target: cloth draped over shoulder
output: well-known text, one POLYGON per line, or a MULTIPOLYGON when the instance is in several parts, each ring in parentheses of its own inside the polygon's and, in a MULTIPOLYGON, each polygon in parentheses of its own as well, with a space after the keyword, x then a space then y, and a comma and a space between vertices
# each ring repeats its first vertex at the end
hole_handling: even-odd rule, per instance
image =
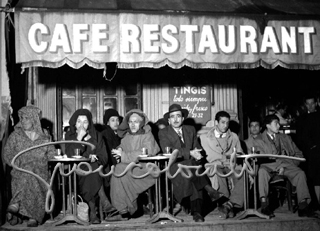
MULTIPOLYGON (((96 147, 93 151, 89 146, 74 143, 66 144, 66 154, 70 157, 74 155, 74 151, 77 147, 81 150, 82 156, 88 158, 91 153, 97 155, 98 161, 91 163, 92 171, 96 170, 100 165, 106 166, 108 163, 108 157, 104 141, 101 134, 95 130, 92 119, 92 116, 90 111, 86 109, 78 109, 71 117, 69 121, 70 129, 65 136, 65 140, 72 140, 77 141, 76 123, 77 119, 80 115, 86 115, 89 122, 89 125, 87 131, 91 138, 85 141, 92 144, 96 147)), ((96 196, 103 183, 103 180, 99 173, 95 173, 84 176, 80 176, 79 179, 80 192, 81 194, 87 202, 93 200, 96 196)), ((88 169, 84 164, 81 168, 87 171, 88 169)))
MULTIPOLYGON (((160 150, 160 149, 151 132, 151 127, 147 125, 148 119, 145 113, 138 109, 133 109, 127 113, 119 127, 118 132, 119 136, 122 137, 121 143, 119 147, 122 148, 121 162, 115 166, 115 173, 119 174, 123 173, 128 164, 132 162, 138 163, 139 159, 139 156, 143 147, 148 149, 148 155, 153 156, 157 154, 160 150), (143 122, 137 134, 130 134, 129 129, 128 120, 133 113, 136 113, 143 118, 143 122)), ((150 187, 155 184, 155 179, 150 175, 141 179, 135 179, 128 173, 121 177, 115 177, 114 174, 111 178, 111 186, 110 195, 113 206, 119 211, 127 211, 133 214, 137 209, 137 199, 139 195, 150 187)), ((146 164, 144 163, 140 163, 142 168, 135 167, 132 174, 138 176, 147 173, 146 164)))
MULTIPOLYGON (((41 117, 41 110, 34 106, 27 106, 20 109, 18 113, 20 120, 16 125, 13 132, 9 136, 4 149, 4 156, 5 163, 11 166, 12 159, 20 152, 29 148, 46 143, 51 142, 51 138, 47 130, 42 129, 40 121, 41 117), (32 121, 33 129, 38 136, 35 140, 31 140, 26 134, 20 121, 22 115, 26 115, 32 121)), ((19 171, 13 168, 10 173, 12 177, 11 182, 12 198, 9 204, 19 204, 19 214, 27 217, 36 219, 40 223, 42 223, 45 213, 45 197, 47 190, 44 184, 30 174, 19 171)), ((53 145, 43 146, 29 151, 19 156, 16 160, 14 164, 21 168, 33 172, 49 183, 48 160, 53 158, 56 152, 53 145)))

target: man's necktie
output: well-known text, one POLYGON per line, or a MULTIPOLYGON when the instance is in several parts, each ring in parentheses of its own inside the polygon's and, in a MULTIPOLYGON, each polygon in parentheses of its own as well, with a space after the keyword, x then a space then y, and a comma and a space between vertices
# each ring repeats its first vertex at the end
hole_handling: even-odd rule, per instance
POLYGON ((275 134, 272 134, 271 137, 271 139, 276 148, 278 156, 281 152, 281 150, 276 140, 275 134))
POLYGON ((179 136, 181 141, 184 143, 183 137, 181 131, 179 131, 181 130, 177 131, 178 136, 179 136))

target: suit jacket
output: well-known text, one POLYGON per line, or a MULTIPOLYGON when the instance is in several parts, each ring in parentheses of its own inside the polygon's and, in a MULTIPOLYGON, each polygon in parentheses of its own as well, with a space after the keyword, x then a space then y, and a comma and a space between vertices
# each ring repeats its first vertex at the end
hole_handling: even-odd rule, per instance
MULTIPOLYGON (((185 147, 182 147, 179 136, 171 126, 167 126, 167 127, 159 131, 159 140, 162 150, 165 150, 165 147, 169 147, 173 149, 171 150, 178 149, 179 151, 177 161, 181 164, 189 166, 196 166, 201 165, 201 161, 196 161, 190 154, 190 150, 193 150, 195 148, 201 148, 200 144, 199 144, 196 132, 194 127, 187 125, 182 125, 182 131, 185 147)), ((194 200, 197 199, 202 199, 202 194, 199 190, 209 183, 208 182, 206 177, 199 177, 195 176, 195 171, 191 170, 193 173, 193 177, 190 178, 186 178, 179 174, 174 178, 171 181, 173 185, 173 192, 177 201, 180 203, 182 202, 183 198, 190 197, 194 200)), ((170 169, 170 173, 175 174, 178 169, 178 163, 174 163, 170 169)))
MULTIPOLYGON (((296 157, 303 158, 303 156, 302 151, 300 151, 293 141, 289 135, 278 133, 275 138, 280 140, 279 141, 281 148, 281 154, 296 157)), ((260 154, 277 154, 277 150, 274 144, 273 143, 268 137, 267 131, 264 131, 263 133, 256 138, 254 144, 258 151, 260 151, 260 154)), ((280 163, 285 163, 290 164, 299 165, 300 161, 292 160, 280 159, 275 160, 280 163)))
POLYGON ((190 150, 192 150, 195 148, 201 148, 200 143, 199 145, 198 139, 195 128, 193 126, 185 125, 182 126, 182 133, 185 145, 185 147, 181 146, 180 138, 173 128, 170 125, 160 130, 158 134, 159 138, 160 145, 162 150, 165 150, 166 147, 170 147, 172 150, 176 149, 180 150, 179 151, 178 157, 182 158, 186 160, 191 159, 190 152, 190 150))

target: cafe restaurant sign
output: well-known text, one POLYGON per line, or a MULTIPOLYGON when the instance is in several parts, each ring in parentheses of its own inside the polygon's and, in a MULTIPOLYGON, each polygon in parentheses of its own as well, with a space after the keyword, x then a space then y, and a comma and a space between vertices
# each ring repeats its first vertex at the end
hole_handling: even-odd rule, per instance
POLYGON ((253 67, 261 65, 272 68, 278 65, 308 65, 320 65, 320 22, 315 20, 294 20, 282 21, 270 20, 261 30, 256 21, 248 18, 236 16, 213 16, 156 14, 128 13, 88 13, 66 12, 33 12, 17 11, 15 15, 16 45, 16 61, 25 67, 32 66, 40 66, 57 67, 67 64, 75 68, 79 68, 85 64, 98 68, 103 68, 106 62, 117 62, 120 67, 126 68, 171 66, 173 68, 179 68, 185 65, 197 68, 224 68, 247 67, 253 67))
POLYGON ((207 86, 200 86, 186 85, 180 86, 176 85, 172 85, 169 89, 169 104, 179 104, 182 108, 187 109, 189 113, 188 117, 193 118, 195 123, 198 123, 204 125, 211 119, 211 112, 210 87, 206 85, 207 86))

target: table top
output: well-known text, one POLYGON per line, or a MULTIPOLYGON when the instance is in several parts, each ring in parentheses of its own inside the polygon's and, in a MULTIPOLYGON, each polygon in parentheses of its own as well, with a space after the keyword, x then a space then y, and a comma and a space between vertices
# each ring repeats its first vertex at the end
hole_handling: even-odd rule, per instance
POLYGON ((78 158, 71 158, 67 157, 65 158, 58 158, 57 159, 55 158, 47 160, 50 162, 90 162, 90 158, 84 158, 86 157, 78 158))
POLYGON ((159 154, 155 156, 139 155, 139 160, 168 160, 171 156, 171 154, 159 154))

